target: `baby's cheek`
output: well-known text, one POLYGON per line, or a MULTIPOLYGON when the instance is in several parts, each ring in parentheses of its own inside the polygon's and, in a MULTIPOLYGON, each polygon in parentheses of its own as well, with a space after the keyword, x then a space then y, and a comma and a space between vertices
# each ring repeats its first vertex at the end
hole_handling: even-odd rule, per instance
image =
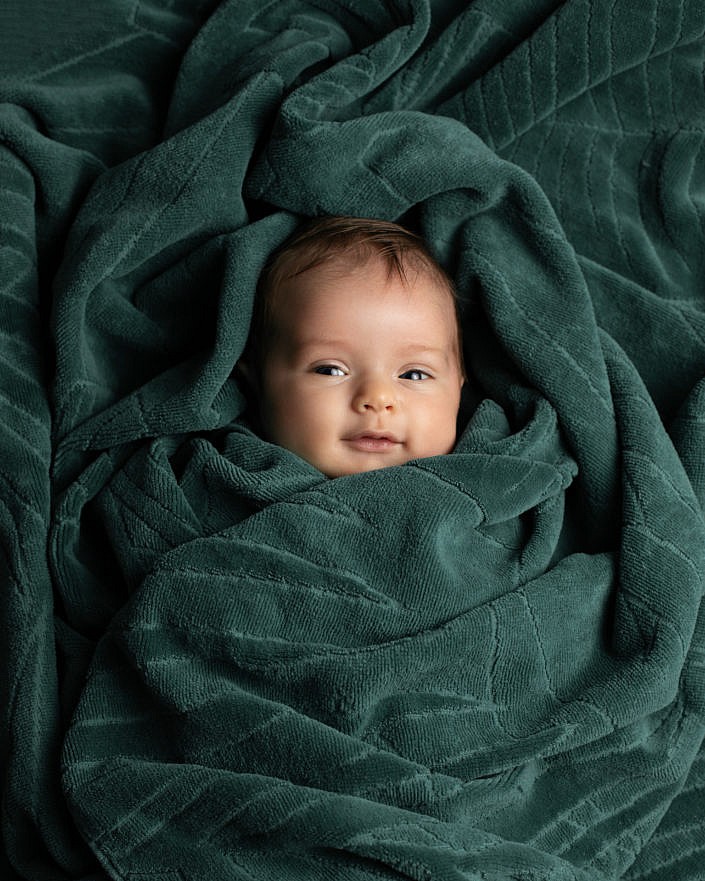
POLYGON ((457 412, 450 407, 442 407, 427 423, 427 428, 425 440, 425 444, 428 451, 424 455, 430 456, 435 455, 442 455, 450 452, 454 447, 456 440, 456 430, 457 412))

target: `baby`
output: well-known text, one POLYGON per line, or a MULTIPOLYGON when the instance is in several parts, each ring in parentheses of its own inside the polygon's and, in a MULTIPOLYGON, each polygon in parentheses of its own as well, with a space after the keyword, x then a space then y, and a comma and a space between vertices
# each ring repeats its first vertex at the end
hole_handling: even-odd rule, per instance
POLYGON ((252 390, 265 438, 296 453, 330 478, 406 463, 412 459, 448 453, 454 447, 461 390, 465 379, 459 321, 453 284, 419 238, 395 223, 345 217, 331 217, 314 221, 288 241, 265 270, 261 278, 250 340, 240 367, 252 390))

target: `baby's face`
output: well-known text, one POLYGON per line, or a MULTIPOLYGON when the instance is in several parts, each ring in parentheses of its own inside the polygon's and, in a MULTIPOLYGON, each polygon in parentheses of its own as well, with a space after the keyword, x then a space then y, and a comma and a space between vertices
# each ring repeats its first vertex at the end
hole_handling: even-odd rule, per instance
POLYGON ((412 459, 448 453, 456 441, 456 422, 463 379, 459 360, 456 317, 452 297, 427 272, 410 273, 406 285, 395 273, 390 276, 384 261, 374 258, 361 266, 337 261, 313 268, 285 282, 276 294, 272 340, 261 373, 262 420, 268 439, 298 454, 330 478, 404 463, 412 459))

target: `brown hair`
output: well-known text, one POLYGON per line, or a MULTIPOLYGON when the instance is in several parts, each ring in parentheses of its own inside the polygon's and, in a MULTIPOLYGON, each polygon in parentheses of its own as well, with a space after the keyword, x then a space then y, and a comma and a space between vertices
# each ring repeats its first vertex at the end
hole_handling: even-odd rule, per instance
POLYGON ((277 292, 285 281, 323 264, 341 257, 353 257, 364 261, 376 256, 386 262, 389 276, 395 274, 407 284, 407 270, 412 269, 428 273, 441 288, 447 291, 455 305, 458 330, 458 348, 461 370, 464 375, 461 327, 456 290, 450 277, 436 260, 422 239, 411 231, 395 223, 383 220, 345 216, 327 216, 309 222, 284 243, 265 266, 259 281, 250 336, 242 359, 257 371, 261 367, 271 330, 277 292))

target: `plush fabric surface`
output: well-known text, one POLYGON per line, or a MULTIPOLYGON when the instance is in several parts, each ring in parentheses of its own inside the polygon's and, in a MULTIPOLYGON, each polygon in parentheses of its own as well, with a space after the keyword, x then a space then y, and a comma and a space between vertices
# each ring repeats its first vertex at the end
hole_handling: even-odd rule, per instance
POLYGON ((480 881, 699 881, 705 878, 705 623, 701 609, 705 563, 705 156, 703 149, 705 10, 697 0, 279 0, 5 0, 0 15, 0 556, 2 579, 2 877, 19 879, 480 881), (326 213, 378 216, 414 225, 453 275, 462 297, 466 358, 472 380, 459 445, 451 455, 333 480, 251 431, 233 369, 247 336, 256 279, 269 254, 307 217, 326 213))

